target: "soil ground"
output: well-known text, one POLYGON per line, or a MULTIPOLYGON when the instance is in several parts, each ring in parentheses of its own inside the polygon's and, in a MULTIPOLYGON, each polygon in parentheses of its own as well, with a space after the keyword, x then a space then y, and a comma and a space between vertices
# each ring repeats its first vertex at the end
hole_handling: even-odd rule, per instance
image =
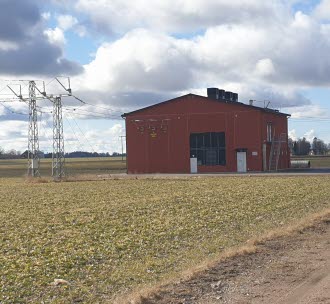
POLYGON ((163 286, 152 298, 144 299, 142 303, 173 304, 186 304, 190 303, 207 304, 223 303, 234 304, 253 303, 291 304, 295 303, 306 304, 330 304, 330 219, 327 220, 312 227, 288 236, 278 238, 258 244, 256 253, 234 257, 219 263, 187 280, 163 286))

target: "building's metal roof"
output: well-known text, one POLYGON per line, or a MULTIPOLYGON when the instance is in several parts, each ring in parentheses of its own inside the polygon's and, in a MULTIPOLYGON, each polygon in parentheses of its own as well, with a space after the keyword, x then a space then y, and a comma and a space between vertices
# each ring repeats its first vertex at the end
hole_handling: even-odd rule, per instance
POLYGON ((155 104, 136 110, 131 112, 122 114, 122 118, 124 118, 132 114, 134 114, 142 112, 145 110, 152 108, 157 107, 161 105, 173 102, 186 97, 189 96, 194 96, 205 99, 212 102, 224 103, 232 105, 244 107, 248 108, 252 108, 256 110, 260 111, 277 115, 281 115, 283 116, 290 117, 291 115, 289 114, 280 112, 277 110, 266 108, 259 107, 242 103, 240 102, 236 102, 225 100, 220 100, 207 97, 195 94, 190 93, 185 95, 181 96, 168 100, 155 104))

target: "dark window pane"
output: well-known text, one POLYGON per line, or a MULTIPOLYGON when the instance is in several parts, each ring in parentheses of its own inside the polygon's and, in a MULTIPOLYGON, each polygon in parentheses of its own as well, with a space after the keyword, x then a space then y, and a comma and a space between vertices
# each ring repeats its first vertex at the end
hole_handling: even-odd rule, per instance
POLYGON ((226 155, 225 150, 219 150, 219 165, 226 165, 226 155))
POLYGON ((205 147, 208 147, 206 148, 212 147, 211 142, 211 133, 204 133, 204 141, 205 147))
POLYGON ((205 164, 204 150, 200 149, 198 150, 197 151, 197 159, 200 164, 203 165, 205 164))
POLYGON ((216 149, 207 149, 206 152, 206 165, 217 165, 217 153, 216 149))
POLYGON ((196 134, 197 136, 197 146, 195 147, 199 148, 202 148, 204 145, 204 138, 203 133, 199 133, 201 134, 196 134))
POLYGON ((225 147, 225 133, 223 132, 219 133, 218 132, 219 147, 225 147))
POLYGON ((219 146, 217 144, 217 135, 218 133, 213 132, 211 133, 210 134, 210 140, 211 142, 210 147, 215 147, 219 146))
POLYGON ((190 135, 190 157, 197 157, 197 161, 198 165, 211 165, 209 166, 218 165, 226 165, 225 144, 225 132, 210 132, 208 133, 194 133, 190 135))

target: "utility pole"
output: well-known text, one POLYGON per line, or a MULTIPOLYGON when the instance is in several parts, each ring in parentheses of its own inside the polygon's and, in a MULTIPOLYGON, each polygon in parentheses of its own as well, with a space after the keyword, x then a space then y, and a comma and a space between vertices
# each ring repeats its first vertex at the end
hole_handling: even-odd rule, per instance
POLYGON ((124 161, 124 157, 123 152, 124 148, 123 143, 123 138, 126 138, 126 136, 120 136, 121 140, 121 153, 122 163, 124 161))
POLYGON ((53 142, 52 165, 52 175, 55 180, 61 180, 65 175, 65 164, 64 141, 63 130, 62 107, 62 101, 60 96, 58 96, 53 99, 53 142))
POLYGON ((40 176, 39 168, 40 164, 39 151, 39 140, 38 135, 37 116, 36 93, 36 86, 35 81, 29 81, 29 118, 28 141, 28 176, 36 177, 40 176))

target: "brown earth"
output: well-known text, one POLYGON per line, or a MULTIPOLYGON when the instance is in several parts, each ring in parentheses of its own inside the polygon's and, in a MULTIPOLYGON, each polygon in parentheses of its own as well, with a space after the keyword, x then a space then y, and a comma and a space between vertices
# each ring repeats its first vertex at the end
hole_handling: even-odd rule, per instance
POLYGON ((194 274, 191 278, 168 284, 161 287, 149 297, 142 298, 139 302, 145 304, 170 304, 187 304, 192 303, 205 304, 226 303, 231 304, 256 303, 264 303, 275 304, 279 303, 288 304, 298 303, 303 304, 330 304, 330 217, 327 218, 311 227, 284 237, 280 237, 259 243, 254 253, 236 256, 217 263, 205 270, 194 274))

